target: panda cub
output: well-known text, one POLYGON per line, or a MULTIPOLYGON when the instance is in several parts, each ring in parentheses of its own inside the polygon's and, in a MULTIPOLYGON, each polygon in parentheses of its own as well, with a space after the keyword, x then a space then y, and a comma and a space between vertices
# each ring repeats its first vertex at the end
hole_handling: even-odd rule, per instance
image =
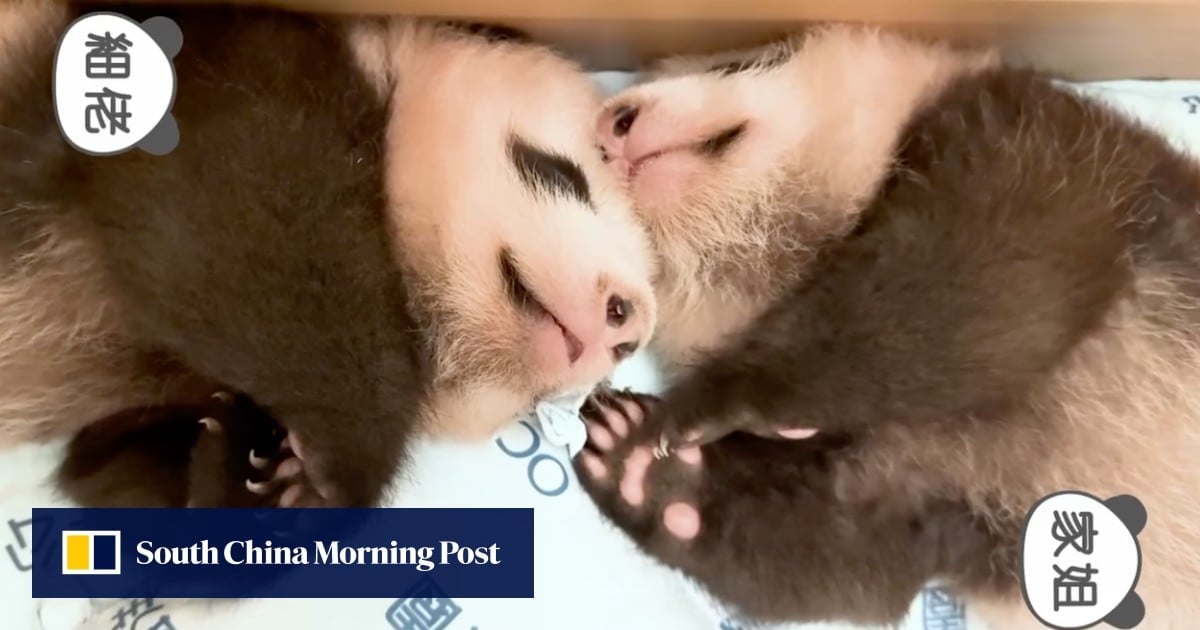
POLYGON ((617 177, 602 164, 591 129, 600 95, 576 65, 540 46, 489 36, 490 31, 408 19, 321 17, 260 8, 8 2, 0 6, 0 384, 0 445, 76 435, 60 480, 67 494, 87 504, 180 504, 193 444, 201 461, 227 462, 236 476, 205 503, 230 504, 249 488, 275 504, 364 506, 378 504, 418 433, 482 440, 543 397, 596 384, 649 338, 655 322, 651 250, 617 177), (92 157, 71 149, 57 127, 50 96, 57 40, 76 17, 97 10, 119 12, 137 21, 166 15, 182 29, 184 44, 174 62, 178 83, 172 111, 181 132, 178 148, 163 157, 135 151, 112 157, 92 157), (277 421, 282 431, 260 430, 263 420, 277 421))
POLYGON ((1130 493, 1146 506, 1150 523, 1139 537, 1143 562, 1137 592, 1145 602, 1147 628, 1191 628, 1200 612, 1200 510, 1192 495, 1200 479, 1200 169, 1154 132, 1032 70, 1006 67, 995 54, 914 40, 869 27, 827 26, 747 54, 666 60, 648 80, 611 98, 596 129, 612 169, 625 178, 662 261, 656 286, 660 324, 651 348, 666 362, 669 384, 659 396, 609 392, 588 403, 589 445, 576 459, 577 472, 601 511, 649 554, 687 574, 750 620, 898 623, 922 587, 938 580, 965 598, 995 628, 1026 627, 1033 623, 1018 584, 1021 530, 1027 510, 1048 493, 1077 489, 1103 498, 1130 493))

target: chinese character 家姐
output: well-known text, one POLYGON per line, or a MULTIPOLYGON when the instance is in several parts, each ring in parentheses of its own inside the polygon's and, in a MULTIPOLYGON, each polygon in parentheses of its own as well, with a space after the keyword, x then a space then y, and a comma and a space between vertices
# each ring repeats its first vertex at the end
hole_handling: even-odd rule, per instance
POLYGON ((1058 557, 1068 544, 1084 554, 1092 554, 1094 547, 1094 537, 1099 534, 1093 527, 1094 515, 1089 511, 1073 512, 1064 512, 1054 511, 1054 523, 1051 528, 1052 536, 1061 543, 1054 553, 1054 557, 1058 557))
POLYGON ((1091 579, 1100 571, 1089 563, 1083 568, 1072 566, 1064 570, 1054 564, 1053 568, 1058 575, 1053 581, 1054 593, 1053 602, 1055 611, 1064 606, 1094 606, 1097 602, 1097 583, 1091 579))

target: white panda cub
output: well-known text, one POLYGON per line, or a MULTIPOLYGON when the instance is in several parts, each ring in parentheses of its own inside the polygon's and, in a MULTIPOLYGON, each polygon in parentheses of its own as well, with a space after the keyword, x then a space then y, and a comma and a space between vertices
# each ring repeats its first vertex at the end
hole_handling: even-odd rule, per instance
POLYGON ((1048 494, 1075 489, 1102 498, 1133 494, 1150 516, 1141 533, 1142 573, 1129 611, 1144 603, 1145 628, 1194 627, 1200 589, 1200 511, 1193 496, 1200 477, 1200 168, 1154 132, 1034 71, 1005 67, 995 54, 914 40, 871 27, 827 26, 762 49, 718 59, 667 60, 650 79, 613 97, 599 118, 597 134, 614 170, 625 177, 660 257, 659 325, 652 348, 669 364, 670 384, 660 397, 611 392, 587 405, 590 444, 575 461, 583 483, 603 513, 650 554, 690 575, 749 620, 899 623, 923 586, 941 580, 997 628, 1035 627, 1018 584, 1021 531, 1027 511, 1048 494))
POLYGON ((56 41, 83 8, 58 2, 16 2, 0 8, 0 381, 0 443, 74 435, 59 478, 66 493, 88 505, 252 503, 376 505, 419 431, 463 439, 484 439, 542 397, 567 389, 592 387, 649 338, 655 321, 650 248, 615 175, 604 168, 590 131, 600 96, 578 66, 544 47, 427 21, 317 16, 248 7, 112 5, 109 9, 139 21, 163 14, 181 27, 184 44, 175 59, 179 146, 167 155, 89 156, 71 149, 56 126, 50 90, 56 41))

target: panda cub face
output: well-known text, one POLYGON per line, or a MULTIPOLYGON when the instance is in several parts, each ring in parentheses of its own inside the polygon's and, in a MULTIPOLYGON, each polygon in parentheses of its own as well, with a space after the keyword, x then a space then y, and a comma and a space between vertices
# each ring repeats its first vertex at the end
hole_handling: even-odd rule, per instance
POLYGON ((954 75, 995 62, 991 53, 962 53, 947 46, 918 43, 877 28, 829 25, 761 47, 701 57, 677 57, 661 60, 642 81, 608 99, 595 122, 594 133, 612 172, 625 181, 639 215, 651 235, 661 266, 657 287, 661 321, 655 344, 660 353, 686 363, 692 350, 709 348, 748 323, 779 295, 780 289, 805 277, 820 247, 845 235, 890 168, 895 142, 912 113, 954 75))
MULTIPOLYGON (((606 104, 596 123, 596 134, 611 169, 626 181, 640 213, 662 235, 670 224, 727 223, 732 215, 750 213, 750 201, 767 196, 776 188, 788 156, 803 139, 804 124, 797 93, 801 87, 788 66, 794 56, 791 44, 784 42, 756 49, 703 58, 672 58, 662 61, 648 73, 646 81, 614 96, 606 104)), ((672 230, 691 233, 694 228, 672 230)))
POLYGON ((901 127, 920 103, 932 96, 946 80, 966 70, 994 65, 996 58, 990 51, 961 51, 944 44, 918 42, 878 28, 829 25, 760 47, 705 57, 674 57, 659 61, 644 81, 610 98, 598 119, 596 133, 615 172, 627 179, 639 211, 654 221, 667 221, 680 214, 716 221, 718 212, 741 216, 795 210, 797 205, 784 203, 813 197, 860 199, 870 193, 883 171, 901 127))
POLYGON ((397 82, 388 137, 389 190, 406 266, 415 271, 418 310, 423 313, 440 391, 456 392, 456 413, 483 413, 500 419, 562 390, 592 387, 649 340, 656 323, 656 304, 651 283, 656 269, 648 237, 636 219, 620 178, 605 165, 593 139, 593 121, 601 103, 598 91, 576 65, 544 48, 528 44, 486 41, 481 38, 442 36, 395 56, 397 82))

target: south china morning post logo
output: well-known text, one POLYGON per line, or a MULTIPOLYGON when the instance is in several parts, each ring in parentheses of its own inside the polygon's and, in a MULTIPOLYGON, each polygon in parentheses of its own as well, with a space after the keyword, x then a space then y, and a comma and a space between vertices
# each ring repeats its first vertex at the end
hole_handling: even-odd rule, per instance
POLYGON ((136 147, 151 155, 164 155, 174 150, 180 140, 178 126, 170 112, 176 92, 176 78, 172 61, 183 45, 182 31, 174 21, 165 17, 154 17, 139 23, 123 15, 108 11, 85 14, 70 24, 60 39, 55 55, 53 73, 53 100, 58 125, 65 139, 78 151, 95 156, 117 155, 136 147))
POLYGON ((1120 495, 1104 501, 1084 492, 1066 491, 1044 497, 1028 513, 1022 534, 1020 575, 1023 596, 1029 609, 1042 624, 1057 630, 1080 630, 1104 623, 1116 628, 1128 629, 1138 626, 1145 617, 1145 606, 1135 591, 1141 569, 1141 552, 1137 537, 1147 523, 1147 511, 1139 500, 1129 495, 1120 495))
POLYGON ((121 531, 89 531, 67 530, 62 532, 62 575, 119 575, 121 571, 121 558, 120 551, 121 531))
POLYGON ((500 545, 496 543, 478 547, 468 547, 452 540, 441 540, 435 545, 416 546, 399 544, 395 539, 376 546, 355 546, 345 544, 338 540, 314 541, 311 546, 297 545, 280 545, 271 540, 233 540, 218 546, 205 539, 186 546, 162 546, 148 540, 139 541, 136 546, 136 564, 141 565, 179 566, 184 565, 274 565, 278 566, 319 564, 326 565, 407 565, 422 573, 433 571, 440 566, 461 565, 497 565, 501 563, 500 545))
POLYGON ((397 598, 423 579, 433 579, 449 598, 533 598, 534 521, 532 508, 411 508, 248 510, 224 509, 34 508, 44 525, 34 530, 34 537, 62 541, 44 560, 33 559, 33 596, 38 598, 119 597, 202 598, 397 598))

